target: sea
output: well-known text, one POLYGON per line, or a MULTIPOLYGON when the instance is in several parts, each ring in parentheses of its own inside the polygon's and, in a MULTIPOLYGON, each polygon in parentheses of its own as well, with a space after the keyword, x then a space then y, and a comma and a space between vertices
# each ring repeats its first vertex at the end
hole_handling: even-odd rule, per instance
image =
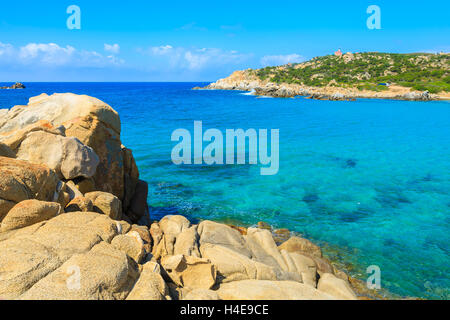
POLYGON ((121 142, 133 151, 142 179, 149 183, 148 201, 152 220, 170 214, 181 214, 194 222, 206 219, 252 227, 262 220, 276 228, 286 228, 322 246, 327 257, 346 266, 352 276, 365 281, 371 275, 366 272, 375 266, 379 268, 382 288, 396 295, 429 299, 450 299, 450 103, 445 101, 419 102, 388 100, 324 101, 295 98, 260 98, 238 91, 190 90, 195 86, 202 86, 208 83, 25 83, 25 90, 0 90, 0 109, 26 104, 29 98, 37 95, 69 92, 93 96, 109 104, 120 114, 122 126, 121 142), (260 175, 261 164, 207 165, 175 165, 170 156, 176 143, 170 139, 176 129, 185 129, 194 134, 194 121, 202 121, 204 131, 211 128, 219 129, 225 136, 226 129, 279 129, 279 172, 275 175, 260 175))

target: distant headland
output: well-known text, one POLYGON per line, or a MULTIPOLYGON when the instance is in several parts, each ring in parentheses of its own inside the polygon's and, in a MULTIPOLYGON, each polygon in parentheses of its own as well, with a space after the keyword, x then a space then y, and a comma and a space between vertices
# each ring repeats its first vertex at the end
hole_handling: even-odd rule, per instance
POLYGON ((327 100, 352 100, 358 98, 375 98, 425 101, 430 100, 450 100, 450 53, 441 53, 437 54, 423 53, 400 54, 372 52, 360 53, 343 53, 340 49, 333 54, 315 58, 302 63, 290 63, 286 65, 236 71, 228 77, 217 81, 203 88, 197 87, 193 89, 237 90, 250 91, 255 95, 277 97, 286 97, 305 96, 312 99, 327 100))

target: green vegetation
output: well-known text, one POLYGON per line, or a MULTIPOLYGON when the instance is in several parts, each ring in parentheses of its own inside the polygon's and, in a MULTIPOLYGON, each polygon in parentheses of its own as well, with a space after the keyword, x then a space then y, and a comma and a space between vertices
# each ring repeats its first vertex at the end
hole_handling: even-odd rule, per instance
POLYGON ((423 53, 411 54, 364 53, 348 54, 341 57, 332 55, 315 58, 307 62, 274 67, 268 67, 251 71, 262 80, 269 80, 276 83, 300 84, 310 86, 323 86, 332 85, 342 87, 356 87, 361 90, 367 90, 380 91, 387 90, 386 86, 378 85, 383 82, 408 87, 421 91, 427 90, 432 93, 436 93, 444 91, 450 92, 450 54, 427 54, 423 53))

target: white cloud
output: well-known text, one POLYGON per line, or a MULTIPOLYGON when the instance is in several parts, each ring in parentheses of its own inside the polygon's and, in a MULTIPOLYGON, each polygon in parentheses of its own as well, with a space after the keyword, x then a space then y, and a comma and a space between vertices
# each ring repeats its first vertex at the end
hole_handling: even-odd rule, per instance
POLYGON ((153 47, 151 49, 152 53, 156 55, 164 55, 170 53, 172 51, 173 47, 169 45, 163 45, 165 46, 153 47))
POLYGON ((18 56, 21 62, 28 63, 39 61, 43 64, 48 65, 63 65, 69 63, 72 59, 75 52, 75 48, 70 46, 61 47, 54 43, 44 44, 30 43, 20 48, 18 56))
POLYGON ((290 63, 297 63, 305 61, 304 57, 300 55, 296 54, 289 54, 287 55, 268 55, 263 57, 260 61, 263 66, 271 66, 284 65, 290 63))
POLYGON ((95 51, 79 50, 69 45, 62 47, 54 43, 30 43, 21 47, 14 47, 13 45, 0 43, 0 64, 7 64, 11 66, 18 65, 26 65, 50 67, 59 67, 63 66, 74 67, 103 67, 121 64, 125 61, 114 56, 105 56, 95 51))
POLYGON ((104 50, 108 52, 115 53, 113 54, 118 54, 120 52, 120 48, 119 44, 106 44, 105 42, 104 46, 104 50))
POLYGON ((147 50, 140 51, 155 58, 165 59, 172 68, 195 70, 201 70, 210 67, 221 66, 229 64, 241 63, 253 55, 247 54, 243 54, 236 51, 230 51, 214 48, 192 48, 174 47, 170 45, 162 45, 164 46, 152 47, 147 50))

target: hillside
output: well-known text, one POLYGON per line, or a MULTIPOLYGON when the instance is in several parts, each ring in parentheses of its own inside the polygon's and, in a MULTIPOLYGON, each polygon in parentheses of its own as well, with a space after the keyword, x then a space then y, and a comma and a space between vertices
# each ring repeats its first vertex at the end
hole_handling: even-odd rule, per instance
POLYGON ((268 79, 276 83, 295 83, 310 86, 319 86, 334 85, 344 87, 349 86, 373 90, 384 90, 386 86, 378 86, 379 83, 393 83, 401 86, 410 87, 416 90, 423 91, 427 90, 431 93, 445 92, 450 92, 450 54, 400 54, 378 53, 362 53, 354 54, 348 53, 340 57, 332 55, 316 58, 304 63, 275 67, 268 67, 252 71, 262 80, 268 79))
POLYGON ((253 90, 256 94, 285 97, 300 95, 309 95, 313 98, 320 98, 338 100, 361 97, 368 98, 393 98, 413 100, 450 99, 450 54, 446 53, 436 54, 419 53, 413 54, 399 54, 370 52, 368 53, 347 53, 339 56, 331 55, 313 58, 307 62, 239 71, 235 72, 229 77, 211 84, 205 89, 222 89, 253 90))

